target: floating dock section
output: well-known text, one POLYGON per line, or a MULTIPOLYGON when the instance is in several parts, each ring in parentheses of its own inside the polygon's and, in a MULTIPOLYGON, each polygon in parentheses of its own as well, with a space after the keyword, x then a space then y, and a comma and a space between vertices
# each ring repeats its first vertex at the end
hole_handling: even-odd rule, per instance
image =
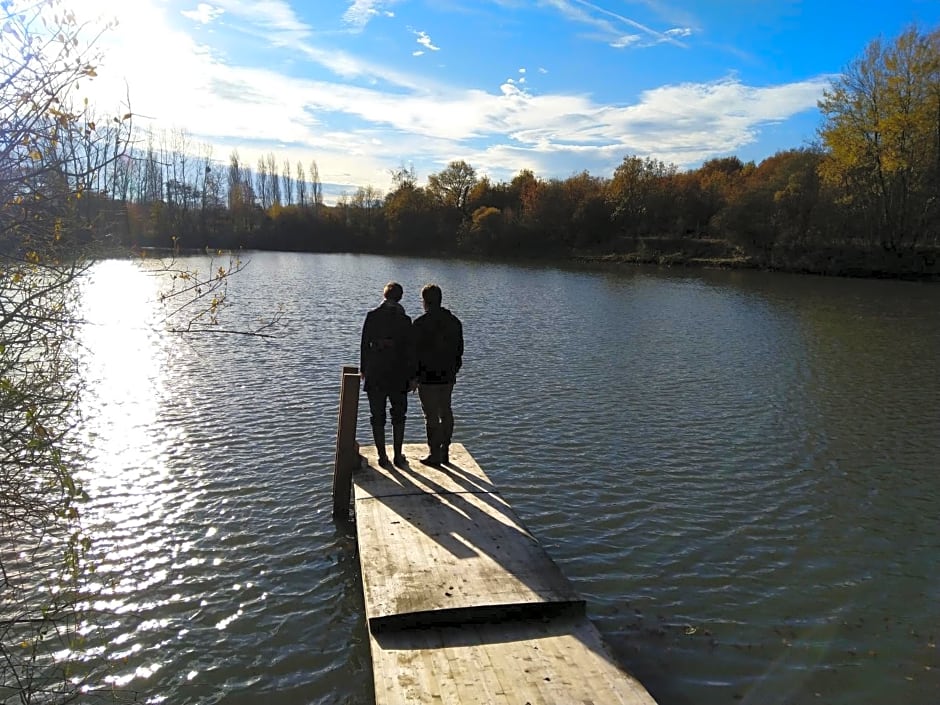
POLYGON ((410 443, 403 448, 409 463, 404 467, 379 467, 375 449, 362 447, 358 467, 352 470, 353 504, 377 705, 656 705, 642 684, 616 664, 593 623, 586 617, 584 602, 462 444, 451 445, 449 464, 435 469, 418 462, 428 447, 410 443))

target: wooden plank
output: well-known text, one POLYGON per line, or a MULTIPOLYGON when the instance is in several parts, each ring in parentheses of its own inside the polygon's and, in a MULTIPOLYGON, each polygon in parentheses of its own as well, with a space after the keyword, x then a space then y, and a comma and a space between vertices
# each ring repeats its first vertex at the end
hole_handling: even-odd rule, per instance
POLYGON ((570 610, 583 613, 584 602, 462 445, 451 445, 451 465, 438 469, 425 467, 416 461, 426 450, 424 445, 410 444, 403 448, 410 467, 386 469, 378 466, 375 449, 362 449, 366 462, 354 476, 356 525, 362 571, 366 616, 372 632, 388 629, 558 614, 570 610))
POLYGON ((451 444, 449 453, 451 462, 440 468, 427 467, 419 462, 419 458, 426 456, 428 451, 424 444, 404 444, 403 453, 408 461, 408 466, 404 468, 383 468, 377 465, 377 452, 373 445, 360 447, 360 453, 363 459, 363 469, 367 468, 372 472, 361 472, 356 475, 355 482, 356 501, 367 498, 403 494, 435 494, 472 492, 493 494, 502 503, 508 505, 499 495, 495 486, 462 444, 451 444))
POLYGON ((356 448, 356 432, 360 378, 357 367, 344 366, 341 378, 341 386, 333 480, 333 518, 348 520, 351 494, 352 472, 358 464, 358 456, 356 448))
POLYGON ((427 447, 415 444, 404 447, 409 466, 402 468, 379 468, 374 449, 363 449, 365 461, 354 475, 356 523, 377 705, 657 705, 642 685, 613 660, 594 624, 584 615, 583 602, 466 450, 458 444, 451 447, 452 464, 442 468, 428 468, 417 462, 427 447))
POLYGON ((423 705, 427 703, 474 705, 569 705, 575 703, 591 703, 609 705, 655 705, 655 701, 641 684, 614 661, 593 624, 585 616, 571 616, 548 620, 515 621, 503 624, 481 624, 388 632, 372 635, 370 643, 374 674, 376 705, 423 705))

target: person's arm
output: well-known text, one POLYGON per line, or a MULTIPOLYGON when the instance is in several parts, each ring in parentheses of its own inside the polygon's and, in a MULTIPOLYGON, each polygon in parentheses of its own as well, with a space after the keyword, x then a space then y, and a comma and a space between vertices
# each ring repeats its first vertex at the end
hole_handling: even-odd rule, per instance
POLYGON ((413 391, 417 389, 418 371, 417 345, 418 329, 417 324, 409 320, 407 334, 406 359, 409 372, 409 383, 408 387, 409 391, 413 391))
POLYGON ((370 319, 368 314, 367 314, 362 330, 360 348, 360 362, 359 369, 361 378, 365 380, 366 370, 366 364, 369 351, 369 337, 370 319))
POLYGON ((462 364, 462 358, 464 351, 464 343, 462 325, 461 321, 455 317, 457 337, 457 343, 456 364, 455 373, 460 371, 462 364))

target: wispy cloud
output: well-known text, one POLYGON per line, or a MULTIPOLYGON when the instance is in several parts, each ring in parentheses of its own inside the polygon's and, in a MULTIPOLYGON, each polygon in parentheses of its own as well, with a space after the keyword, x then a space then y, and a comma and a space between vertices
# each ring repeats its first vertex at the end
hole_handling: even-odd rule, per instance
POLYGON ((310 26, 301 20, 291 6, 283 0, 217 0, 217 4, 232 14, 247 20, 260 27, 273 30, 306 34, 311 30, 310 26))
POLYGON ((623 35, 609 41, 610 46, 617 48, 623 48, 638 44, 642 41, 642 36, 635 34, 630 35, 623 35))
POLYGON ((394 13, 384 8, 393 4, 398 0, 354 0, 345 12, 343 18, 346 23, 353 28, 359 30, 363 29, 371 20, 378 16, 383 15, 389 17, 393 17, 394 13))
POLYGON ((690 28, 674 28, 664 31, 659 31, 623 15, 599 6, 586 0, 543 0, 544 4, 553 8, 570 20, 592 27, 597 33, 598 38, 608 42, 613 48, 623 48, 633 46, 647 46, 667 42, 678 44, 677 36, 688 36, 692 33, 690 28), (630 29, 625 32, 625 27, 630 29))

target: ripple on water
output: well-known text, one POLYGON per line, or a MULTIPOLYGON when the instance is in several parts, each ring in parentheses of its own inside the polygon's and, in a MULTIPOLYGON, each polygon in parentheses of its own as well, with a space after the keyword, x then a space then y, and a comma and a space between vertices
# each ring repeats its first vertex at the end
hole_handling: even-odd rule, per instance
MULTIPOLYGON (((237 317, 252 321, 283 302, 290 325, 274 342, 217 336, 187 340, 167 336, 146 324, 154 280, 136 275, 132 263, 102 263, 89 283, 84 442, 92 462, 84 481, 92 497, 84 516, 95 541, 90 558, 98 567, 89 594, 97 627, 87 627, 89 653, 110 658, 110 672, 97 674, 148 703, 370 703, 370 667, 354 536, 329 518, 340 365, 357 362, 361 318, 390 278, 406 285, 406 309, 417 314, 417 291, 426 280, 437 280, 465 325, 468 352, 455 396, 458 434, 522 518, 574 582, 615 653, 663 703, 808 702, 933 705, 940 662, 928 621, 940 599, 940 505, 934 461, 940 449, 940 332, 936 327, 937 289, 730 273, 561 270, 394 258, 258 254, 229 288, 237 317)), ((417 397, 411 397, 406 441, 423 440, 417 397)), ((358 418, 360 442, 369 442, 365 404, 358 418)))

